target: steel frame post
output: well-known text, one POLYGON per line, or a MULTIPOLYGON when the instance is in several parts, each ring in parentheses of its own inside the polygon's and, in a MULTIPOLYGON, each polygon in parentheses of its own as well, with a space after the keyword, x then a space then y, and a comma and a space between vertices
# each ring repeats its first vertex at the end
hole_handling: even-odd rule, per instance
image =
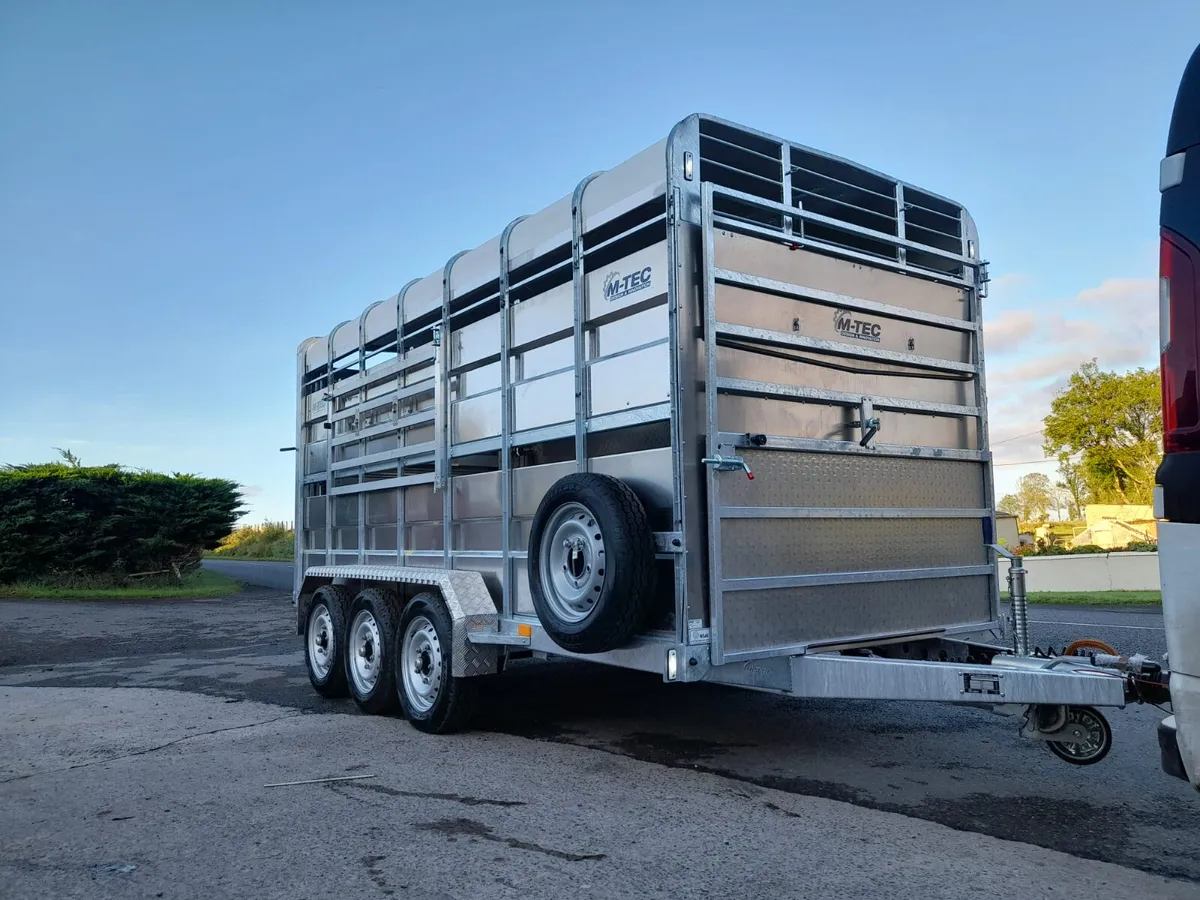
POLYGON ((585 254, 583 244, 583 220, 582 205, 584 194, 589 184, 602 173, 596 172, 583 179, 575 188, 572 198, 572 267, 574 319, 575 439, 576 470, 581 472, 587 470, 586 435, 587 418, 590 408, 586 355, 584 321, 586 314, 585 254))
POLYGON ((512 515, 512 410, 510 345, 511 347, 509 243, 513 229, 527 217, 520 216, 508 224, 501 235, 499 252, 500 262, 499 287, 500 294, 501 394, 501 448, 500 452, 502 548, 502 616, 511 617, 515 612, 516 605, 515 576, 511 547, 512 515))

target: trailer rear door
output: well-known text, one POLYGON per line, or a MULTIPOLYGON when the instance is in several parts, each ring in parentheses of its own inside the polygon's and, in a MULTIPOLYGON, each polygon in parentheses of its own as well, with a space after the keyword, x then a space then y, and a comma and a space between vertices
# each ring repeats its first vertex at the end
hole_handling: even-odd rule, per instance
POLYGON ((891 182, 893 220, 899 219, 898 234, 887 235, 807 212, 801 203, 781 204, 705 182, 702 209, 704 336, 706 363, 709 568, 713 662, 718 664, 909 635, 978 630, 995 624, 998 600, 991 550, 995 524, 988 458, 974 242, 968 248, 965 212, 940 199, 891 182), (905 212, 910 220, 934 223, 946 237, 941 250, 905 239, 905 212), (835 228, 853 237, 831 256, 825 247, 835 228), (934 264, 920 270, 908 261, 919 253, 934 264), (890 247, 873 260, 870 241, 890 247), (778 234, 781 218, 790 240, 778 234))

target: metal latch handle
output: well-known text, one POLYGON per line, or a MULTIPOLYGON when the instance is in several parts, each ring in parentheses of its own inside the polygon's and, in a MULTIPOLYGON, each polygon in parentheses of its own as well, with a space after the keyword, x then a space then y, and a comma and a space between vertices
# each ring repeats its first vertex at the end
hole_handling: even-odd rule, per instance
POLYGON ((702 458, 701 463, 707 465, 713 466, 718 472, 743 470, 746 474, 749 480, 753 480, 754 476, 750 468, 744 459, 740 456, 728 457, 718 456, 702 458))
POLYGON ((869 398, 863 398, 860 405, 860 419, 849 423, 850 427, 863 429, 864 433, 858 444, 864 448, 869 447, 880 428, 880 418, 874 414, 873 404, 869 398))

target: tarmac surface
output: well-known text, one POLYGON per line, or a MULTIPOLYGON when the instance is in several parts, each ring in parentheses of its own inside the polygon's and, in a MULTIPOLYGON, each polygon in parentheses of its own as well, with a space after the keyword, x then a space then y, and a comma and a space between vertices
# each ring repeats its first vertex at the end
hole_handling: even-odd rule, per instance
MULTIPOLYGON (((991 896, 1131 890, 1152 897, 1200 897, 1200 794, 1160 772, 1154 732, 1162 712, 1146 705, 1110 711, 1116 742, 1109 757, 1093 767, 1072 767, 1016 733, 1014 722, 984 711, 942 705, 798 700, 704 685, 666 685, 657 677, 574 662, 520 662, 487 684, 473 733, 439 739, 420 735, 398 719, 362 717, 349 701, 323 700, 307 684, 289 594, 253 588, 231 599, 135 602, 0 601, 0 884, 3 897, 160 896, 332 897, 341 895, 450 897, 805 896, 828 890, 839 896, 991 896), (360 781, 268 788, 268 783, 348 775, 373 775, 360 781)), ((1034 607, 1034 642, 1059 645, 1086 635, 1157 657, 1163 653, 1162 619, 1156 608, 1034 607)))

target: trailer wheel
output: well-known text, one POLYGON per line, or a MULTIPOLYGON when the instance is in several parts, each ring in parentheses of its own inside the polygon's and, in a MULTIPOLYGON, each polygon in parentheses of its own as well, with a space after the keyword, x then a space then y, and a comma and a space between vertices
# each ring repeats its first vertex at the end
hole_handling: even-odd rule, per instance
POLYGON ((1075 743, 1047 741, 1048 748, 1057 756, 1067 762, 1077 765, 1091 765, 1099 762, 1106 757, 1112 745, 1112 734, 1111 727, 1103 715, 1093 707, 1068 707, 1064 729, 1073 732, 1079 738, 1075 743))
POLYGON ((644 624, 653 597, 655 553, 652 534, 641 501, 629 487, 613 477, 591 473, 575 473, 558 480, 545 495, 533 520, 528 567, 532 599, 542 626, 557 645, 576 653, 599 653, 626 643, 644 624))
POLYGON ((397 709, 397 695, 395 687, 395 667, 391 657, 395 651, 395 637, 398 614, 396 597, 389 591, 366 587, 356 596, 346 617, 348 621, 345 658, 346 680, 351 695, 362 711, 372 715, 393 712, 397 709))
POLYGON ((401 615, 394 656, 396 668, 394 679, 405 716, 418 731, 435 734, 444 734, 462 730, 468 723, 477 697, 477 685, 471 677, 453 677, 451 669, 452 621, 442 597, 432 593, 423 593, 411 598, 401 615))
POLYGON ((310 682, 319 695, 329 698, 345 697, 347 692, 346 674, 343 661, 345 644, 345 612, 351 596, 348 590, 340 586, 326 585, 315 590, 309 606, 304 635, 305 660, 310 682))

